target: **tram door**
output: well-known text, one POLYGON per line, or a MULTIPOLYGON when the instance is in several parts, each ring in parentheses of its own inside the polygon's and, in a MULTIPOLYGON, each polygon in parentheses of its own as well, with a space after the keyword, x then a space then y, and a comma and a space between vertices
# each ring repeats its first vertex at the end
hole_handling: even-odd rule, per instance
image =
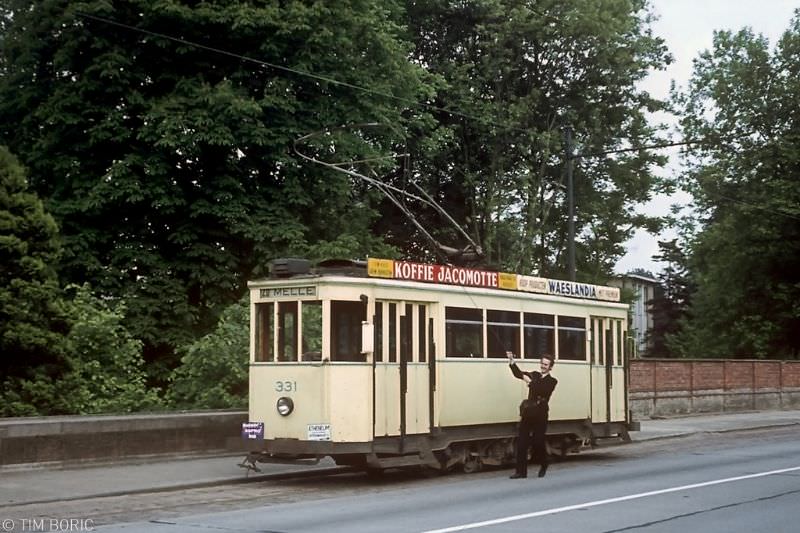
POLYGON ((621 353, 618 353, 618 331, 621 327, 622 320, 612 318, 592 316, 591 321, 591 335, 589 347, 589 354, 591 358, 592 422, 612 422, 619 396, 615 389, 624 390, 625 382, 614 369, 621 367, 621 353))
POLYGON ((430 306, 424 303, 376 300, 373 321, 375 334, 374 353, 374 437, 400 436, 430 432, 431 415, 430 368, 429 364, 433 355, 431 348, 432 328, 430 306))

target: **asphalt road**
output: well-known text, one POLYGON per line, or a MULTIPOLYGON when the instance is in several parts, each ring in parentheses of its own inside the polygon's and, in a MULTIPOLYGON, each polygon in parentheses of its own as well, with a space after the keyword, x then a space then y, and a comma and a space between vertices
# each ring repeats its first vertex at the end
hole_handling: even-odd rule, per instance
POLYGON ((251 501, 213 511, 206 505, 130 523, 95 527, 99 531, 190 533, 221 531, 277 533, 346 531, 350 533, 369 532, 449 532, 454 531, 509 532, 682 532, 797 532, 800 503, 800 427, 796 426, 713 435, 704 434, 597 451, 554 464, 544 479, 509 480, 510 470, 495 470, 472 475, 454 475, 432 478, 396 473, 378 482, 366 480, 364 475, 336 476, 326 481, 303 480, 284 484, 280 495, 267 487, 249 487, 251 501))

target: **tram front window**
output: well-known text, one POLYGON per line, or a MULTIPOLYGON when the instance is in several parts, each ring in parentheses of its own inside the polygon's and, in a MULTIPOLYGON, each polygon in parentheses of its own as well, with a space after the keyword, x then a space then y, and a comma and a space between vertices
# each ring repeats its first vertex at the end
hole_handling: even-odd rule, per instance
POLYGON ((298 302, 278 302, 277 340, 278 338, 278 361, 283 362, 297 361, 298 315, 298 302))
POLYGON ((260 362, 273 361, 273 335, 274 307, 274 303, 256 304, 255 337, 255 361, 260 362))
POLYGON ((320 361, 322 352, 322 301, 301 301, 302 309, 302 361, 320 361))
POLYGON ((365 355, 361 353, 361 330, 362 322, 366 320, 366 303, 359 301, 331 301, 331 361, 349 361, 362 362, 366 361, 365 355))

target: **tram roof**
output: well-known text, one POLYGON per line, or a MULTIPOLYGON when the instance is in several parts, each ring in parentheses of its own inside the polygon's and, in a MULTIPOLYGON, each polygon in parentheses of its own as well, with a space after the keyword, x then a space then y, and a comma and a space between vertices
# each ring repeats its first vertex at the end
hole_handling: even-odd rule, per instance
POLYGON ((301 259, 276 259, 270 263, 270 279, 250 283, 251 288, 269 281, 296 279, 310 279, 331 276, 339 276, 361 278, 376 278, 385 281, 402 281, 447 286, 457 286, 490 289, 611 302, 620 302, 620 288, 516 274, 448 265, 442 265, 383 259, 370 258, 366 261, 334 260, 321 262, 313 268, 309 260, 301 259))

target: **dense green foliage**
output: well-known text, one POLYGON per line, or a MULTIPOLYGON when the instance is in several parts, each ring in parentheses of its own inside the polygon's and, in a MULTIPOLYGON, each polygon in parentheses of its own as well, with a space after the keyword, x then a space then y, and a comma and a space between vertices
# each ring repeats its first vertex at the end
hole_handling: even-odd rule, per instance
POLYGON ((28 190, 25 171, 5 147, 0 146, 0 385, 10 376, 30 377, 36 372, 54 377, 60 373, 64 363, 63 354, 60 349, 63 345, 66 317, 60 298, 60 289, 55 269, 59 253, 58 230, 55 221, 45 210, 39 198, 28 190))
POLYGON ((181 365, 172 373, 171 384, 167 397, 170 405, 182 408, 243 408, 247 406, 248 383, 249 323, 249 294, 243 300, 232 305, 224 311, 214 331, 197 340, 181 350, 181 365))
POLYGON ((688 266, 697 288, 680 332, 672 338, 672 349, 679 355, 723 357, 799 357, 800 341, 796 333, 800 328, 800 106, 800 12, 772 50, 767 40, 748 31, 715 33, 713 49, 699 56, 688 92, 679 98, 687 138, 707 138, 711 141, 693 150, 684 184, 694 197, 702 230, 686 242, 689 252, 688 266))
MULTIPOLYGON (((29 170, 30 187, 59 225, 20 238, 43 248, 26 252, 39 267, 9 274, 2 282, 10 306, 29 301, 31 315, 12 318, 36 331, 24 342, 31 353, 45 344, 60 347, 35 356, 12 350, 4 363, 17 379, 18 405, 42 405, 54 412, 133 409, 158 406, 152 392, 162 386, 166 401, 181 406, 238 406, 245 392, 246 324, 239 304, 247 280, 264 274, 267 261, 277 256, 334 257, 397 256, 432 259, 432 247, 379 191, 356 177, 306 162, 293 151, 298 137, 325 130, 298 148, 330 163, 369 159, 353 169, 410 191, 412 179, 434 197, 482 247, 491 266, 556 277, 566 272, 566 215, 563 128, 572 127, 580 156, 575 161, 579 278, 603 283, 636 227, 656 227, 657 221, 634 213, 635 205, 668 186, 649 172, 661 159, 652 152, 596 155, 609 150, 650 144, 659 129, 646 123, 645 113, 663 106, 636 86, 648 71, 669 61, 662 41, 651 36, 645 0, 486 0, 478 2, 373 0, 251 2, 239 0, 207 2, 125 0, 85 2, 0 0, 0 138, 29 170), (93 382, 75 393, 71 404, 45 403, 61 382, 77 388, 80 378, 93 382), (82 288, 68 299, 46 298, 70 283, 82 288), (36 399, 32 391, 25 383, 45 383, 36 399), (377 122, 381 127, 332 128, 377 122), (118 355, 99 349, 100 344, 116 348, 118 355), (46 341, 47 335, 61 335, 59 343, 46 341), (406 159, 385 156, 408 151, 406 159), (61 323, 64 312, 75 319, 61 323)), ((459 247, 467 243, 438 214, 408 200, 409 206, 441 243, 459 247)), ((26 332, 6 314, 0 327, 16 335, 26 332)))
POLYGON ((223 308, 241 297, 246 279, 263 274, 269 257, 289 254, 363 256, 379 242, 368 231, 375 213, 366 202, 355 202, 359 193, 347 177, 300 163, 290 150, 298 136, 331 125, 373 120, 402 124, 404 107, 398 101, 230 56, 235 54, 331 78, 409 100, 421 99, 423 70, 408 63, 389 2, 365 0, 330 3, 290 1, 279 4, 230 1, 199 4, 170 1, 73 2, 50 0, 34 3, 12 0, 4 3, 13 17, 3 41, 0 87, 0 136, 31 169, 32 187, 44 198, 61 226, 65 249, 60 273, 66 282, 90 282, 96 291, 124 299, 128 304, 126 326, 145 343, 145 354, 157 375, 165 374, 158 365, 174 366, 170 353, 211 330, 223 308), (158 32, 229 52, 225 54, 147 33, 158 32), (139 31, 80 16, 82 12, 143 29, 139 31))
POLYGON ((121 413, 158 408, 161 404, 156 391, 147 387, 141 352, 141 341, 136 340, 123 327, 124 308, 118 305, 114 308, 92 295, 87 287, 73 287, 74 295, 63 303, 69 315, 70 327, 62 347, 65 363, 58 377, 48 374, 39 367, 32 369, 32 375, 26 378, 9 378, 5 384, 0 407, 0 415, 121 413))
POLYGON ((59 251, 57 227, 53 219, 44 209, 38 197, 28 191, 24 170, 4 147, 0 147, 0 277, 0 385, 0 416, 71 413, 124 412, 156 407, 159 402, 154 390, 149 392, 145 384, 140 341, 134 339, 121 325, 122 309, 110 309, 107 303, 92 296, 85 286, 64 295, 54 269, 59 251))
MULTIPOLYGON (((556 276, 566 273, 566 212, 563 131, 567 125, 573 129, 579 153, 594 154, 622 147, 647 145, 656 134, 644 115, 663 106, 635 85, 650 69, 662 67, 667 60, 664 43, 650 34, 644 1, 612 0, 571 0, 454 2, 443 0, 409 2, 410 33, 415 43, 415 58, 447 82, 438 92, 436 104, 456 113, 434 112, 439 124, 437 148, 423 152, 414 169, 415 175, 467 229, 486 252, 489 263, 519 272, 556 276)), ((604 283, 623 251, 622 246, 636 227, 654 226, 655 221, 634 214, 634 207, 665 185, 650 173, 651 166, 662 161, 655 152, 580 157, 575 161, 577 258, 579 277, 604 283)), ((461 242, 450 230, 444 230, 442 241, 461 242)), ((403 233, 396 231, 398 246, 409 249, 403 233)))
POLYGON ((692 295, 696 290, 688 264, 687 252, 679 243, 677 238, 669 241, 659 241, 660 253, 654 259, 664 262, 666 266, 658 276, 661 286, 653 300, 649 302, 653 320, 653 327, 648 333, 649 350, 645 355, 653 357, 668 357, 676 355, 670 346, 671 339, 680 331, 682 321, 688 312, 692 295))

